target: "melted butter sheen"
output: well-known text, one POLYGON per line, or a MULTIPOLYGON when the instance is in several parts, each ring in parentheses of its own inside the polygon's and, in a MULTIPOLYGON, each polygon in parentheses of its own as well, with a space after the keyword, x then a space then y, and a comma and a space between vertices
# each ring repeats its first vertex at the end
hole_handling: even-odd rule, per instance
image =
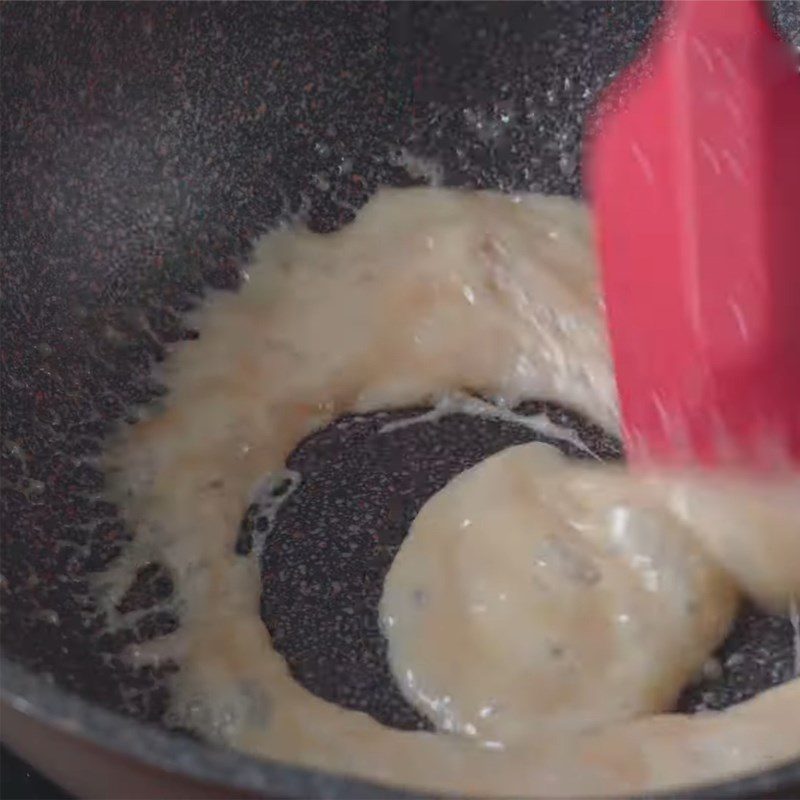
POLYGON ((259 242, 242 292, 217 295, 193 316, 201 339, 176 346, 159 376, 171 389, 162 406, 137 426, 120 430, 106 454, 111 494, 137 530, 136 539, 98 580, 97 590, 115 625, 114 605, 143 563, 157 558, 172 570, 179 631, 130 652, 136 663, 175 658, 182 668, 172 679, 170 718, 208 738, 254 754, 420 789, 482 794, 564 795, 632 792, 669 787, 763 767, 800 754, 800 684, 793 681, 724 713, 690 716, 646 713, 664 708, 725 631, 735 606, 735 582, 762 602, 781 608, 800 587, 797 476, 759 487, 739 478, 708 480, 698 476, 632 477, 613 467, 581 467, 540 446, 512 448, 459 477, 423 509, 388 578, 383 604, 393 663, 406 695, 450 733, 399 732, 317 698, 293 681, 259 617, 258 560, 233 554, 238 522, 264 474, 280 470, 297 441, 341 413, 414 405, 470 390, 511 404, 523 398, 553 399, 582 411, 612 431, 618 426, 614 385, 600 311, 586 211, 568 199, 416 189, 381 192, 348 228, 324 238, 302 230, 275 232, 259 242))

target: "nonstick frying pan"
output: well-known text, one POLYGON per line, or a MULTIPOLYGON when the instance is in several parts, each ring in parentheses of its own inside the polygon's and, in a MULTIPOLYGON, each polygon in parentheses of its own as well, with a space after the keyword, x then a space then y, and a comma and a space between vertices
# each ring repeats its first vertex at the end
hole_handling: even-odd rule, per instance
MULTIPOLYGON (((200 302, 206 287, 236 290, 251 240, 282 220, 298 216, 318 231, 345 225, 378 186, 437 181, 456 186, 580 194, 580 140, 585 114, 598 92, 638 50, 660 9, 653 3, 543 3, 481 4, 5 4, 2 9, 2 634, 3 735, 16 749, 79 793, 109 796, 400 796, 401 791, 251 758, 207 745, 160 725, 167 701, 163 671, 131 669, 119 656, 125 645, 167 632, 179 624, 169 614, 147 610, 171 591, 170 575, 157 563, 141 571, 122 605, 139 612, 132 627, 109 634, 91 595, 88 577, 109 562, 133 534, 102 495, 103 478, 94 461, 113 425, 135 424, 136 408, 164 391, 150 376, 167 343, 198 336, 183 323, 181 313, 200 302)), ((494 451, 532 437, 512 424, 453 415, 436 424, 402 427, 376 444, 379 415, 336 423, 299 444, 289 461, 305 478, 273 524, 280 530, 322 528, 347 541, 354 554, 349 566, 293 537, 270 536, 262 558, 262 618, 297 679, 323 697, 408 729, 426 724, 402 699, 390 680, 375 610, 382 579, 417 509, 450 477, 494 451), (322 601, 321 584, 339 585, 335 602, 322 601), (377 543, 364 532, 382 530, 377 543)), ((681 698, 682 709, 721 708, 792 676, 792 634, 788 622, 747 608, 719 655, 720 669, 681 698)), ((800 789, 800 756, 796 763, 757 776, 686 792, 690 797, 796 796, 800 789)), ((776 23, 786 36, 800 43, 800 6, 790 2, 775 6, 776 23)), ((581 419, 583 431, 607 458, 620 458, 619 444, 581 419)), ((252 529, 269 522, 244 508, 237 549, 246 554, 252 529)))

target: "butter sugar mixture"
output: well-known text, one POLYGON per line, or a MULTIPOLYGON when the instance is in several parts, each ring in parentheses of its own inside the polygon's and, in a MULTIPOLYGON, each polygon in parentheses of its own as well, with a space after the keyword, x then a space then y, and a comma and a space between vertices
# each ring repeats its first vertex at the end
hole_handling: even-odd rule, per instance
POLYGON ((285 471, 285 460, 299 440, 343 414, 442 403, 464 394, 479 395, 506 409, 525 399, 558 401, 615 433, 618 423, 613 376, 604 330, 587 212, 580 203, 565 198, 427 189, 382 190, 346 229, 322 237, 302 229, 280 229, 259 241, 241 292, 215 294, 192 318, 201 338, 177 345, 160 369, 170 393, 140 424, 118 431, 105 456, 111 494, 137 533, 122 555, 98 579, 97 590, 110 614, 142 565, 157 560, 170 568, 179 630, 129 651, 135 664, 174 660, 169 718, 206 738, 253 754, 421 790, 490 795, 625 794, 729 777, 800 755, 800 680, 791 681, 723 712, 686 716, 668 712, 678 693, 726 634, 742 595, 781 612, 800 591, 800 481, 796 473, 758 482, 740 475, 630 475, 621 466, 572 462, 544 444, 524 445, 501 452, 454 479, 422 508, 387 577, 380 610, 394 675, 406 698, 433 721, 438 732, 407 732, 385 727, 370 717, 324 702, 294 681, 260 618, 258 548, 248 558, 235 554, 236 531, 245 508, 264 491, 264 478, 303 480, 285 471))

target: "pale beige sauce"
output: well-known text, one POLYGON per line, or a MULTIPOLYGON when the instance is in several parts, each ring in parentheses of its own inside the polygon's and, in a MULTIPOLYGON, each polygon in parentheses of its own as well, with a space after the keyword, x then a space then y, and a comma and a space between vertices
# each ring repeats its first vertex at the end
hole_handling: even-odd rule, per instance
POLYGON ((558 732, 582 730, 668 708, 726 633, 736 611, 736 590, 732 580, 707 557, 695 539, 647 484, 638 485, 624 469, 578 467, 549 445, 533 444, 507 449, 459 476, 427 502, 417 517, 386 579, 381 613, 394 673, 408 699, 437 723, 437 727, 503 744, 524 741, 535 727, 558 732))
MULTIPOLYGON (((578 203, 565 199, 419 189, 381 192, 347 229, 324 237, 304 231, 279 231, 265 238, 256 249, 246 286, 238 294, 218 294, 194 316, 200 340, 176 346, 160 376, 171 389, 160 408, 137 426, 120 431, 106 458, 113 495, 137 530, 137 538, 97 583, 113 625, 114 607, 142 563, 157 558, 172 570, 181 625, 176 634, 133 651, 134 660, 178 659, 182 668, 172 682, 171 718, 209 738, 256 754, 415 788, 489 794, 554 795, 612 793, 677 785, 762 767, 800 754, 800 684, 794 681, 720 715, 660 715, 577 732, 590 722, 627 716, 629 707, 652 708, 673 698, 676 686, 722 634, 732 609, 731 582, 699 551, 704 548, 763 600, 780 605, 800 587, 799 552, 797 518, 786 522, 787 487, 758 489, 774 500, 772 527, 755 533, 746 519, 761 519, 765 504, 743 489, 709 509, 705 494, 719 489, 674 478, 663 511, 673 517, 668 529, 700 532, 699 545, 681 532, 686 549, 671 543, 678 564, 692 562, 690 573, 658 569, 681 587, 677 593, 663 592, 666 639, 647 632, 647 651, 655 656, 676 645, 688 652, 649 676, 644 664, 614 651, 627 634, 615 633, 613 619, 600 643, 606 658, 636 682, 628 697, 557 706, 565 729, 559 736, 546 726, 516 727, 500 747, 457 735, 400 732, 318 699, 293 681, 259 617, 260 580, 256 554, 246 559, 234 555, 233 544, 244 509, 265 473, 280 470, 297 440, 342 413, 413 405, 470 390, 509 405, 523 398, 554 399, 582 411, 612 431, 618 425, 613 380, 601 318, 586 213, 578 203), (702 600, 700 613, 683 617, 679 606, 691 594, 702 600), (730 542, 718 519, 741 521, 730 542)), ((621 583, 604 594, 598 612, 607 622, 636 595, 652 611, 647 582, 630 562, 638 553, 602 557, 621 583)), ((603 495, 612 484, 622 499, 651 491, 601 467, 592 476, 603 495)), ((590 487, 575 494, 587 498, 588 517, 604 506, 590 487)), ((552 631, 581 605, 577 597, 568 609, 557 609, 552 631)), ((525 507, 540 519, 551 500, 543 496, 525 507)), ((577 487, 582 467, 554 467, 577 487)), ((559 685, 559 674, 539 659, 542 677, 559 685)), ((570 617, 562 631, 573 642, 581 630, 570 617)), ((541 715, 540 700, 527 698, 523 710, 541 715)), ((498 506, 483 506, 487 526, 498 506)), ((603 677, 605 690, 617 689, 615 679, 603 677)), ((600 524, 593 547, 606 541, 600 524)), ((509 649, 500 629, 497 647, 509 649)), ((502 582, 502 566, 490 579, 502 582)), ((590 654, 592 641, 579 644, 590 654)))

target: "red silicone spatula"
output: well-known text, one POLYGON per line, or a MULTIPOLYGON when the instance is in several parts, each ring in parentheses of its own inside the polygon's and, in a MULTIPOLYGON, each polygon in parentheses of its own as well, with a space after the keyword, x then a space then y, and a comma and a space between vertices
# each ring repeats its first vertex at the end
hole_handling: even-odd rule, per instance
POLYGON ((800 464, 800 78, 796 56, 771 27, 761 3, 748 0, 687 0, 667 4, 664 17, 644 57, 617 80, 601 102, 587 149, 588 179, 595 212, 606 305, 628 454, 634 462, 732 464, 769 468, 782 462, 800 464))

